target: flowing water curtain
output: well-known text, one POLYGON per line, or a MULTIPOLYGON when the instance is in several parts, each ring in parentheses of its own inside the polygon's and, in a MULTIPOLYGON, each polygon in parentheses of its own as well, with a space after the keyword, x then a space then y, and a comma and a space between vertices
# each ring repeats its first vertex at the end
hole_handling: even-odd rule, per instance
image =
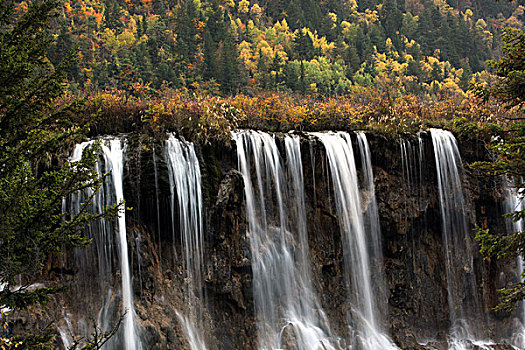
MULTIPOLYGON (((155 143, 152 146, 152 157, 154 170, 155 192, 155 198, 156 220, 156 226, 158 245, 159 249, 158 250, 158 255, 159 261, 163 262, 162 257, 162 250, 161 227, 161 215, 160 204, 159 181, 159 167, 157 157, 155 143)), ((159 264, 160 271, 162 275, 162 264, 159 264)))
POLYGON ((192 350, 206 350, 206 343, 204 337, 204 307, 205 303, 203 289, 203 261, 204 237, 202 203, 201 175, 199 163, 192 143, 177 139, 174 135, 170 134, 166 142, 165 153, 168 165, 168 171, 171 193, 171 205, 173 236, 175 242, 176 230, 179 229, 187 278, 186 291, 186 302, 187 308, 182 312, 177 311, 178 317, 182 324, 190 346, 192 350), (179 223, 178 228, 175 222, 179 223))
MULTIPOLYGON (((93 267, 90 254, 96 255, 102 306, 98 314, 98 326, 104 331, 110 331, 121 315, 122 321, 118 333, 104 345, 104 349, 110 350, 114 349, 137 350, 143 349, 139 335, 140 329, 136 322, 128 250, 125 211, 122 207, 115 222, 110 222, 103 220, 90 224, 86 232, 94 240, 94 245, 85 252, 79 250, 76 254, 82 268, 80 269, 92 273, 93 267), (114 273, 112 263, 114 255, 118 257, 120 264, 122 310, 116 312, 114 302, 115 300, 111 286, 111 279, 114 273), (119 252, 113 251, 114 242, 118 242, 119 252)), ((124 201, 123 182, 124 150, 122 146, 123 141, 119 139, 101 140, 101 157, 97 165, 97 170, 100 175, 110 173, 104 185, 94 196, 94 200, 88 209, 94 213, 102 213, 106 207, 124 201)), ((88 191, 70 196, 69 202, 69 210, 74 213, 82 209, 82 203, 93 194, 88 191)), ((94 141, 89 141, 77 145, 70 159, 73 163, 81 158, 84 149, 93 145, 94 141)), ((80 272, 81 280, 88 281, 88 275, 83 277, 80 272)))
MULTIPOLYGON (((520 211, 525 210, 525 201, 516 188, 515 182, 504 178, 505 192, 505 196, 504 207, 505 213, 511 213, 515 211, 520 211)), ((525 301, 521 301, 518 312, 518 316, 520 324, 516 327, 516 331, 512 337, 510 343, 517 347, 522 349, 525 348, 525 301)), ((517 232, 521 232, 525 231, 525 222, 521 220, 515 222, 508 218, 506 220, 507 233, 511 234, 517 232)), ((522 256, 517 257, 517 270, 518 278, 522 277, 524 266, 524 260, 522 256)))
POLYGON ((407 222, 410 218, 414 219, 418 212, 423 214, 423 218, 414 220, 410 223, 409 237, 406 237, 408 245, 408 238, 412 247, 412 271, 420 271, 423 266, 418 266, 418 261, 421 261, 421 255, 417 256, 422 253, 420 237, 427 229, 426 210, 427 202, 424 183, 425 162, 424 153, 424 143, 421 131, 417 136, 417 143, 413 140, 400 138, 400 154, 404 188, 405 194, 405 215, 407 222), (411 199, 415 196, 415 200, 411 199))
POLYGON ((382 330, 382 322, 376 303, 377 292, 373 289, 371 279, 370 254, 368 248, 371 244, 369 236, 365 230, 357 173, 351 138, 349 134, 342 132, 328 132, 326 133, 313 133, 325 147, 328 160, 334 193, 336 210, 342 237, 345 266, 345 276, 352 309, 349 318, 349 324, 351 328, 351 336, 358 347, 366 350, 397 349, 395 345, 382 330))
POLYGON ((472 231, 468 222, 468 204, 464 195, 462 182, 464 170, 455 137, 448 131, 437 129, 431 129, 431 135, 434 148, 441 214, 442 232, 446 271, 448 300, 451 326, 449 348, 454 349, 470 349, 470 343, 481 341, 485 319, 483 308, 477 291, 476 276, 474 265, 474 253, 475 245, 471 236, 472 231))
POLYGON ((291 303, 288 307, 288 320, 294 327, 299 349, 334 349, 333 344, 335 340, 331 333, 330 325, 318 300, 316 291, 312 283, 311 261, 309 251, 303 169, 301 151, 301 141, 298 135, 285 135, 286 163, 288 176, 286 180, 289 185, 288 195, 289 203, 285 208, 289 208, 287 216, 294 237, 292 250, 295 254, 295 269, 290 277, 294 278, 291 291, 292 296, 291 303))
POLYGON ((362 172, 361 195, 364 213, 363 218, 364 229, 366 233, 367 244, 370 262, 369 266, 372 279, 372 287, 379 320, 383 321, 387 311, 387 299, 386 292, 387 288, 382 271, 383 261, 379 215, 377 202, 375 192, 374 178, 372 164, 372 159, 368 140, 364 132, 356 132, 361 163, 362 172))
POLYGON ((301 160, 300 140, 297 136, 285 135, 284 140, 287 161, 284 169, 281 163, 281 156, 274 137, 266 133, 251 131, 241 131, 231 134, 237 145, 239 169, 244 178, 246 202, 246 209, 254 278, 254 298, 256 310, 259 349, 279 349, 291 341, 296 348, 303 350, 334 349, 336 340, 331 335, 330 327, 317 298, 311 279, 311 270, 308 249, 307 228, 302 165, 301 160))

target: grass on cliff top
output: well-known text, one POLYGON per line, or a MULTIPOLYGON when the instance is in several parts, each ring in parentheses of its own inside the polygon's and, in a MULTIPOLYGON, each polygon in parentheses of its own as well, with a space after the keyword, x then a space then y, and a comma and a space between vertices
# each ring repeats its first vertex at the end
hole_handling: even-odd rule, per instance
POLYGON ((466 94, 450 94, 433 98, 408 94, 398 94, 369 87, 355 87, 351 94, 335 97, 318 98, 280 93, 261 93, 253 96, 241 95, 230 97, 221 97, 190 95, 182 91, 172 90, 165 91, 160 95, 136 97, 121 91, 97 93, 87 97, 85 113, 78 115, 76 122, 82 125, 89 124, 91 136, 132 132, 159 136, 169 131, 175 132, 196 143, 208 143, 212 141, 228 141, 232 130, 246 128, 275 132, 300 131, 338 130, 346 131, 365 130, 389 137, 397 137, 402 134, 413 133, 433 127, 444 128, 455 131, 460 138, 478 138, 499 133, 516 112, 507 110, 493 102, 481 104, 479 99, 466 94))

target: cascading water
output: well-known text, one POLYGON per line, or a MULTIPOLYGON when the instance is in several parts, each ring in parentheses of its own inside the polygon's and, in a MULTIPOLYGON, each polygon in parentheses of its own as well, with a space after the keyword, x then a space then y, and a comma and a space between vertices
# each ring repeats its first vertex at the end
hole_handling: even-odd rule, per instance
POLYGON ((474 267, 474 244, 471 237, 468 221, 467 206, 462 186, 463 168, 461 159, 455 138, 448 130, 431 129, 431 135, 434 148, 442 223, 442 234, 445 257, 447 288, 451 327, 450 332, 449 349, 471 349, 473 343, 480 343, 475 340, 480 338, 480 327, 483 322, 483 313, 477 292, 476 279, 474 267))
POLYGON ((184 313, 176 312, 182 324, 192 350, 205 350, 206 346, 203 334, 204 300, 202 280, 203 270, 203 243, 204 239, 201 186, 201 174, 198 160, 192 143, 179 140, 170 134, 166 144, 165 152, 168 165, 168 169, 171 192, 171 204, 173 235, 175 239, 177 209, 178 207, 178 219, 187 277, 187 309, 184 313))
POLYGON ((63 345, 65 349, 69 349, 73 343, 73 337, 74 331, 72 323, 70 318, 66 311, 62 309, 62 320, 57 320, 57 329, 61 339, 63 345))
POLYGON ((377 267, 382 263, 381 235, 379 223, 379 216, 375 192, 374 179, 371 158, 371 154, 365 132, 358 132, 357 135, 358 144, 363 171, 363 175, 362 186, 366 195, 366 199, 367 207, 365 211, 364 218, 365 232, 367 232, 369 237, 370 255, 370 259, 377 259, 377 267))
POLYGON ((410 194, 414 191, 414 184, 416 183, 417 173, 417 167, 416 152, 410 141, 403 139, 400 140, 401 162, 403 170, 403 176, 410 194))
MULTIPOLYGON (((112 223, 104 221, 90 225, 89 233, 94 239, 98 257, 98 268, 102 287, 107 286, 108 277, 112 272, 111 264, 112 256, 112 243, 115 235, 120 249, 118 255, 120 263, 123 318, 118 337, 105 344, 105 349, 141 350, 142 346, 140 338, 137 333, 137 326, 135 322, 135 313, 128 252, 125 211, 122 207, 117 218, 116 230, 112 228, 112 223)), ((123 184, 123 171, 124 151, 120 139, 104 140, 101 145, 102 158, 97 165, 97 170, 99 174, 111 173, 109 180, 99 192, 94 195, 94 199, 90 210, 94 213, 101 213, 106 207, 124 201, 123 184)), ((106 332, 112 327, 110 313, 112 291, 109 287, 107 291, 107 296, 103 302, 103 306, 99 313, 99 325, 106 332)), ((71 213, 78 213, 83 205, 84 200, 92 194, 88 193, 79 193, 70 199, 71 213)), ((95 142, 90 141, 77 145, 70 160, 74 162, 80 159, 84 150, 95 142)))
MULTIPOLYGON (((410 214, 416 212, 421 212, 426 213, 425 206, 427 204, 425 195, 424 176, 425 167, 424 150, 424 143, 420 133, 418 133, 417 142, 415 146, 411 140, 404 139, 400 139, 400 154, 404 185, 406 186, 405 205, 406 217, 408 221, 410 214), (415 197, 416 201, 409 200, 410 197, 415 197)), ((423 220, 419 220, 412 224, 410 230, 410 239, 412 247, 412 268, 414 273, 419 273, 424 266, 417 266, 416 262, 421 260, 417 255, 422 253, 420 242, 420 234, 427 229, 425 214, 423 214, 423 220)))
MULTIPOLYGON (((133 297, 129 264, 127 238, 126 231, 125 210, 123 207, 119 213, 117 221, 118 237, 119 241, 122 282, 122 301, 125 312, 123 323, 124 331, 124 348, 127 350, 135 350, 139 348, 140 342, 136 334, 134 317, 135 319, 135 314, 133 302, 133 297)), ((102 144, 102 151, 105 161, 111 172, 111 176, 115 194, 115 198, 117 203, 124 201, 123 184, 123 157, 124 153, 121 144, 121 140, 115 139, 109 141, 109 146, 102 144)))
POLYGON ((367 241, 370 264, 370 273, 373 278, 372 286, 374 293, 374 297, 378 313, 385 312, 384 307, 387 303, 386 296, 386 287, 383 278, 383 274, 380 267, 383 265, 383 261, 381 241, 381 235, 378 208, 376 199, 371 154, 367 138, 365 132, 356 132, 363 174, 361 195, 364 212, 363 222, 365 231, 367 235, 367 241))
POLYGON ((161 218, 159 192, 159 180, 158 165, 156 152, 156 148, 154 146, 152 153, 153 159, 154 174, 155 186, 155 197, 157 226, 156 226, 158 242, 159 249, 158 250, 159 257, 159 261, 162 261, 162 253, 161 230, 161 218))
POLYGON ((287 341, 293 341, 296 348, 302 350, 335 349, 335 339, 333 339, 328 322, 320 306, 311 282, 311 275, 306 223, 306 215, 300 145, 298 137, 289 135, 285 136, 287 171, 281 166, 280 155, 274 138, 266 133, 251 131, 240 131, 232 134, 237 145, 238 165, 244 179, 246 202, 246 213, 248 224, 248 234, 251 246, 254 293, 256 311, 259 349, 271 350, 282 348, 287 341), (294 335, 288 339, 283 335, 290 333, 294 335), (255 170, 254 183, 251 170, 255 170), (286 172, 291 180, 286 182, 286 172), (288 183, 292 188, 286 188, 288 183))
MULTIPOLYGON (((369 350, 398 349, 381 329, 381 322, 376 302, 377 291, 373 289, 371 278, 370 255, 368 247, 373 246, 365 229, 354 156, 351 140, 349 134, 342 132, 333 133, 314 133, 321 141, 325 147, 330 167, 338 220, 342 237, 344 254, 346 279, 349 286, 349 294, 352 305, 353 311, 349 321, 353 328, 359 348, 369 350)), ((371 170, 368 163, 369 170, 366 175, 367 181, 374 183, 370 178, 371 170)), ((360 135, 361 142, 364 144, 365 139, 360 135)), ((378 240, 374 237, 371 241, 378 240)))
MULTIPOLYGON (((525 210, 525 201, 518 191, 514 182, 505 179, 506 186, 504 208, 506 213, 511 213, 515 211, 520 211, 525 210)), ((520 349, 525 348, 525 302, 520 302, 519 319, 521 324, 518 328, 518 330, 514 335, 511 341, 513 345, 520 349)), ((525 231, 525 224, 523 220, 521 220, 514 222, 509 217, 506 221, 507 231, 509 233, 521 232, 525 231)), ((524 260, 522 256, 517 257, 517 271, 520 277, 522 276, 524 267, 524 260)))

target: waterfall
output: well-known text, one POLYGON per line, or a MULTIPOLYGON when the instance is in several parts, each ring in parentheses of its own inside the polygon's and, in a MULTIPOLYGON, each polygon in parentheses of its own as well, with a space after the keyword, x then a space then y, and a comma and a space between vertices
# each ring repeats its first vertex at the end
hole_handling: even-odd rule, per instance
POLYGON ((407 186, 410 195, 415 190, 413 185, 416 183, 417 175, 417 167, 416 152, 410 141, 403 139, 400 140, 401 161, 403 172, 403 177, 407 186))
POLYGON ((175 240, 177 213, 178 207, 178 218, 181 241, 183 249, 187 286, 187 309, 184 314, 177 312, 178 317, 182 324, 192 350, 206 350, 206 345, 202 334, 204 330, 203 325, 204 312, 203 277, 203 246, 204 236, 202 206, 201 177, 199 162, 192 143, 180 140, 170 134, 165 147, 171 193, 171 205, 173 236, 175 240))
MULTIPOLYGON (((113 339, 105 345, 106 349, 141 350, 141 340, 137 333, 137 326, 135 320, 135 313, 128 252, 125 211, 123 207, 119 212, 116 228, 114 230, 112 223, 105 221, 92 223, 88 230, 90 236, 94 238, 98 259, 99 278, 103 289, 108 283, 109 277, 113 273, 111 264, 113 253, 112 248, 114 239, 118 241, 121 278, 122 307, 123 317, 118 339, 113 339)), ((124 152, 121 139, 102 140, 101 149, 101 159, 96 166, 99 174, 111 173, 102 189, 95 195, 90 210, 94 213, 102 213, 106 206, 124 201, 123 186, 123 174, 124 152)), ((108 286, 107 297, 103 302, 103 306, 99 313, 99 324, 104 331, 108 331, 112 327, 110 313, 112 292, 108 286)), ((81 209, 85 200, 93 193, 79 193, 70 197, 70 209, 72 213, 78 213, 81 209)), ((70 159, 71 162, 79 161, 84 150, 95 142, 93 140, 77 145, 70 159)))
POLYGON ((285 135, 286 169, 281 164, 281 157, 274 138, 266 133, 251 131, 240 131, 232 134, 237 146, 238 165, 244 179, 246 203, 246 213, 252 260, 254 299, 256 312, 259 349, 270 350, 279 349, 292 342, 299 350, 335 350, 335 344, 325 315, 317 299, 312 283, 307 233, 307 227, 300 143, 298 136, 285 135))
POLYGON ((73 344, 73 336, 74 332, 72 323, 70 317, 66 311, 62 307, 62 320, 57 320, 57 330, 59 334, 60 338, 65 349, 69 349, 73 344))
MULTIPOLYGON (((118 226, 117 226, 120 251, 120 257, 122 285, 122 299, 123 307, 126 313, 123 321, 125 350, 138 350, 140 342, 136 334, 134 321, 135 313, 133 303, 133 297, 129 264, 125 214, 125 209, 121 208, 117 220, 118 226)), ((102 153, 105 159, 106 163, 110 167, 112 182, 114 187, 116 203, 124 201, 123 184, 123 150, 121 146, 121 140, 117 139, 109 140, 109 146, 102 144, 102 153)))
MULTIPOLYGON (((368 235, 368 241, 370 260, 374 262, 371 267, 379 268, 382 264, 382 258, 381 235, 378 208, 375 193, 374 179, 371 158, 371 154, 365 132, 358 132, 357 134, 358 145, 363 172, 363 178, 362 185, 363 189, 362 193, 366 194, 366 208, 364 211, 364 225, 365 231, 368 235)), ((381 290, 379 294, 383 294, 384 283, 382 281, 381 273, 378 268, 372 275, 379 276, 378 285, 381 290)))
MULTIPOLYGON (((379 238, 369 239, 370 235, 379 234, 365 231, 365 227, 359 190, 357 173, 351 139, 347 133, 342 132, 330 133, 313 133, 324 145, 330 168, 337 214, 342 237, 346 280, 349 287, 348 291, 352 305, 352 313, 349 322, 354 328, 353 330, 356 334, 356 339, 361 349, 372 350, 397 349, 389 337, 381 331, 381 322, 376 301, 377 292, 372 288, 371 273, 371 264, 369 247, 379 243, 372 243, 379 238)), ((361 134, 360 140, 364 154, 366 172, 365 177, 369 183, 373 184, 370 165, 367 161, 366 139, 361 134)))
MULTIPOLYGON (((155 193, 156 215, 156 220, 157 218, 156 226, 158 242, 158 249, 159 261, 162 261, 162 252, 161 229, 161 219, 160 217, 161 213, 160 209, 159 186, 159 181, 158 164, 157 160, 156 149, 154 145, 153 147, 152 153, 153 159, 154 174, 155 188, 155 193)), ((159 267, 162 268, 162 263, 159 267)))
POLYGON ((478 296, 474 266, 474 252, 475 246, 471 237, 471 230, 468 223, 467 203, 462 189, 463 166, 455 138, 449 131, 431 129, 431 135, 434 148, 442 223, 442 234, 445 258, 448 300, 451 326, 449 348, 458 350, 471 348, 469 344, 474 342, 479 335, 480 324, 484 322, 479 317, 483 314, 478 296))
MULTIPOLYGON (((505 197, 504 208, 506 213, 511 213, 515 211, 520 211, 525 210, 525 202, 516 188, 514 181, 511 181, 504 179, 506 185, 505 192, 505 197)), ((519 319, 521 324, 518 330, 514 335, 511 341, 512 344, 518 348, 525 349, 525 301, 520 302, 519 319)), ((525 231, 525 223, 521 220, 515 222, 508 218, 506 219, 507 233, 512 233, 525 231)), ((520 277, 522 276, 524 267, 524 260, 522 256, 517 257, 517 271, 520 277)))
POLYGON ((373 278, 373 282, 372 286, 374 293, 374 297, 377 307, 379 315, 384 312, 387 304, 386 295, 386 288, 381 268, 383 262, 380 225, 378 208, 375 194, 374 177, 372 167, 371 153, 365 132, 356 132, 357 137, 363 175, 361 196, 363 205, 364 217, 363 216, 364 229, 368 240, 367 242, 370 262, 370 273, 373 278))
POLYGON ((400 154, 402 171, 405 188, 402 190, 406 191, 405 200, 405 216, 407 221, 418 212, 423 212, 423 220, 417 220, 411 223, 410 232, 410 238, 412 249, 412 271, 415 274, 425 266, 418 266, 417 261, 421 261, 421 256, 417 256, 422 252, 421 247, 420 236, 427 229, 426 218, 426 197, 424 183, 425 160, 424 157, 424 143, 420 133, 417 134, 417 144, 413 144, 412 140, 400 139, 400 154), (415 201, 409 199, 415 197, 415 201))

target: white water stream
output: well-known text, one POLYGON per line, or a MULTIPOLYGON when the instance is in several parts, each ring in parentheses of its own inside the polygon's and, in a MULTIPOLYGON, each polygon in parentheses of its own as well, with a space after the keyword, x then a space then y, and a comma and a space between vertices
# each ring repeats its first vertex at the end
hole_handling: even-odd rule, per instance
MULTIPOLYGON (((506 187, 505 192, 505 197, 504 208, 506 213, 511 213, 515 211, 520 211, 525 210, 525 201, 516 188, 514 182, 507 179, 504 179, 506 187)), ((513 345, 519 349, 525 349, 525 301, 520 302, 519 316, 519 320, 521 324, 517 331, 511 339, 512 346, 513 345)), ((525 224, 523 220, 521 220, 514 222, 509 218, 506 219, 507 232, 510 233, 521 232, 525 231, 525 224)), ((519 256, 517 260, 518 273, 520 277, 523 275, 524 263, 523 257, 519 256)))
MULTIPOLYGON (((345 277, 347 281, 349 297, 353 308, 349 320, 358 348, 369 350, 377 350, 398 349, 382 329, 382 322, 376 302, 378 291, 374 290, 371 279, 371 255, 368 246, 378 246, 377 228, 370 227, 376 232, 366 232, 358 183, 358 179, 352 143, 350 135, 344 132, 312 133, 324 144, 330 168, 338 219, 342 237, 345 266, 345 277)), ((368 190, 373 192, 373 180, 370 180, 371 168, 367 161, 365 139, 361 133, 360 140, 365 157, 365 170, 368 166, 365 178, 368 178, 368 190)))
MULTIPOLYGON (((112 273, 111 265, 112 255, 112 243, 114 238, 118 242, 121 279, 121 296, 123 319, 119 336, 107 343, 103 348, 108 350, 117 349, 138 350, 142 348, 136 325, 128 250, 126 224, 125 209, 121 208, 116 221, 117 225, 114 231, 110 222, 105 221, 98 223, 93 223, 89 230, 97 248, 100 278, 102 287, 106 285, 108 278, 108 274, 112 273)), ((95 196, 90 210, 94 213, 102 213, 106 206, 124 201, 123 180, 124 150, 120 139, 102 140, 101 147, 101 159, 97 165, 98 174, 111 173, 102 189, 95 196)), ((108 297, 103 300, 103 306, 99 313, 99 326, 104 331, 109 331, 114 325, 110 323, 109 310, 111 306, 110 298, 113 292, 109 288, 107 292, 108 297)), ((71 197, 71 213, 79 212, 83 202, 90 193, 80 193, 71 197)), ((84 150, 95 142, 89 141, 77 145, 70 159, 71 163, 80 160, 84 150)))
POLYGON ((312 284, 307 233, 302 164, 299 137, 289 135, 285 135, 286 167, 281 164, 281 157, 275 138, 265 133, 253 131, 242 131, 232 134, 237 146, 239 169, 245 180, 246 212, 252 256, 252 266, 254 277, 254 295, 256 312, 259 349, 272 350, 281 348, 290 343, 299 350, 335 350, 336 339, 332 337, 328 322, 318 301, 312 284))
POLYGON ((205 350, 206 346, 203 334, 204 300, 202 276, 203 272, 203 246, 204 236, 202 206, 201 177, 199 162, 192 143, 177 139, 174 135, 170 134, 166 144, 165 153, 168 166, 168 171, 171 193, 171 209, 174 238, 176 227, 176 216, 178 216, 179 228, 185 263, 186 281, 186 302, 187 306, 183 313, 177 311, 177 316, 183 325, 183 329, 192 350, 205 350))
POLYGON ((471 229, 468 222, 468 205, 463 192, 463 167, 456 140, 451 132, 438 129, 431 129, 431 134, 434 150, 437 173, 442 226, 442 235, 444 247, 449 311, 449 316, 451 324, 450 330, 449 349, 456 350, 474 349, 473 345, 484 346, 491 342, 482 340, 482 326, 484 322, 483 309, 478 295, 474 265, 474 250, 476 246, 471 236, 471 229))

